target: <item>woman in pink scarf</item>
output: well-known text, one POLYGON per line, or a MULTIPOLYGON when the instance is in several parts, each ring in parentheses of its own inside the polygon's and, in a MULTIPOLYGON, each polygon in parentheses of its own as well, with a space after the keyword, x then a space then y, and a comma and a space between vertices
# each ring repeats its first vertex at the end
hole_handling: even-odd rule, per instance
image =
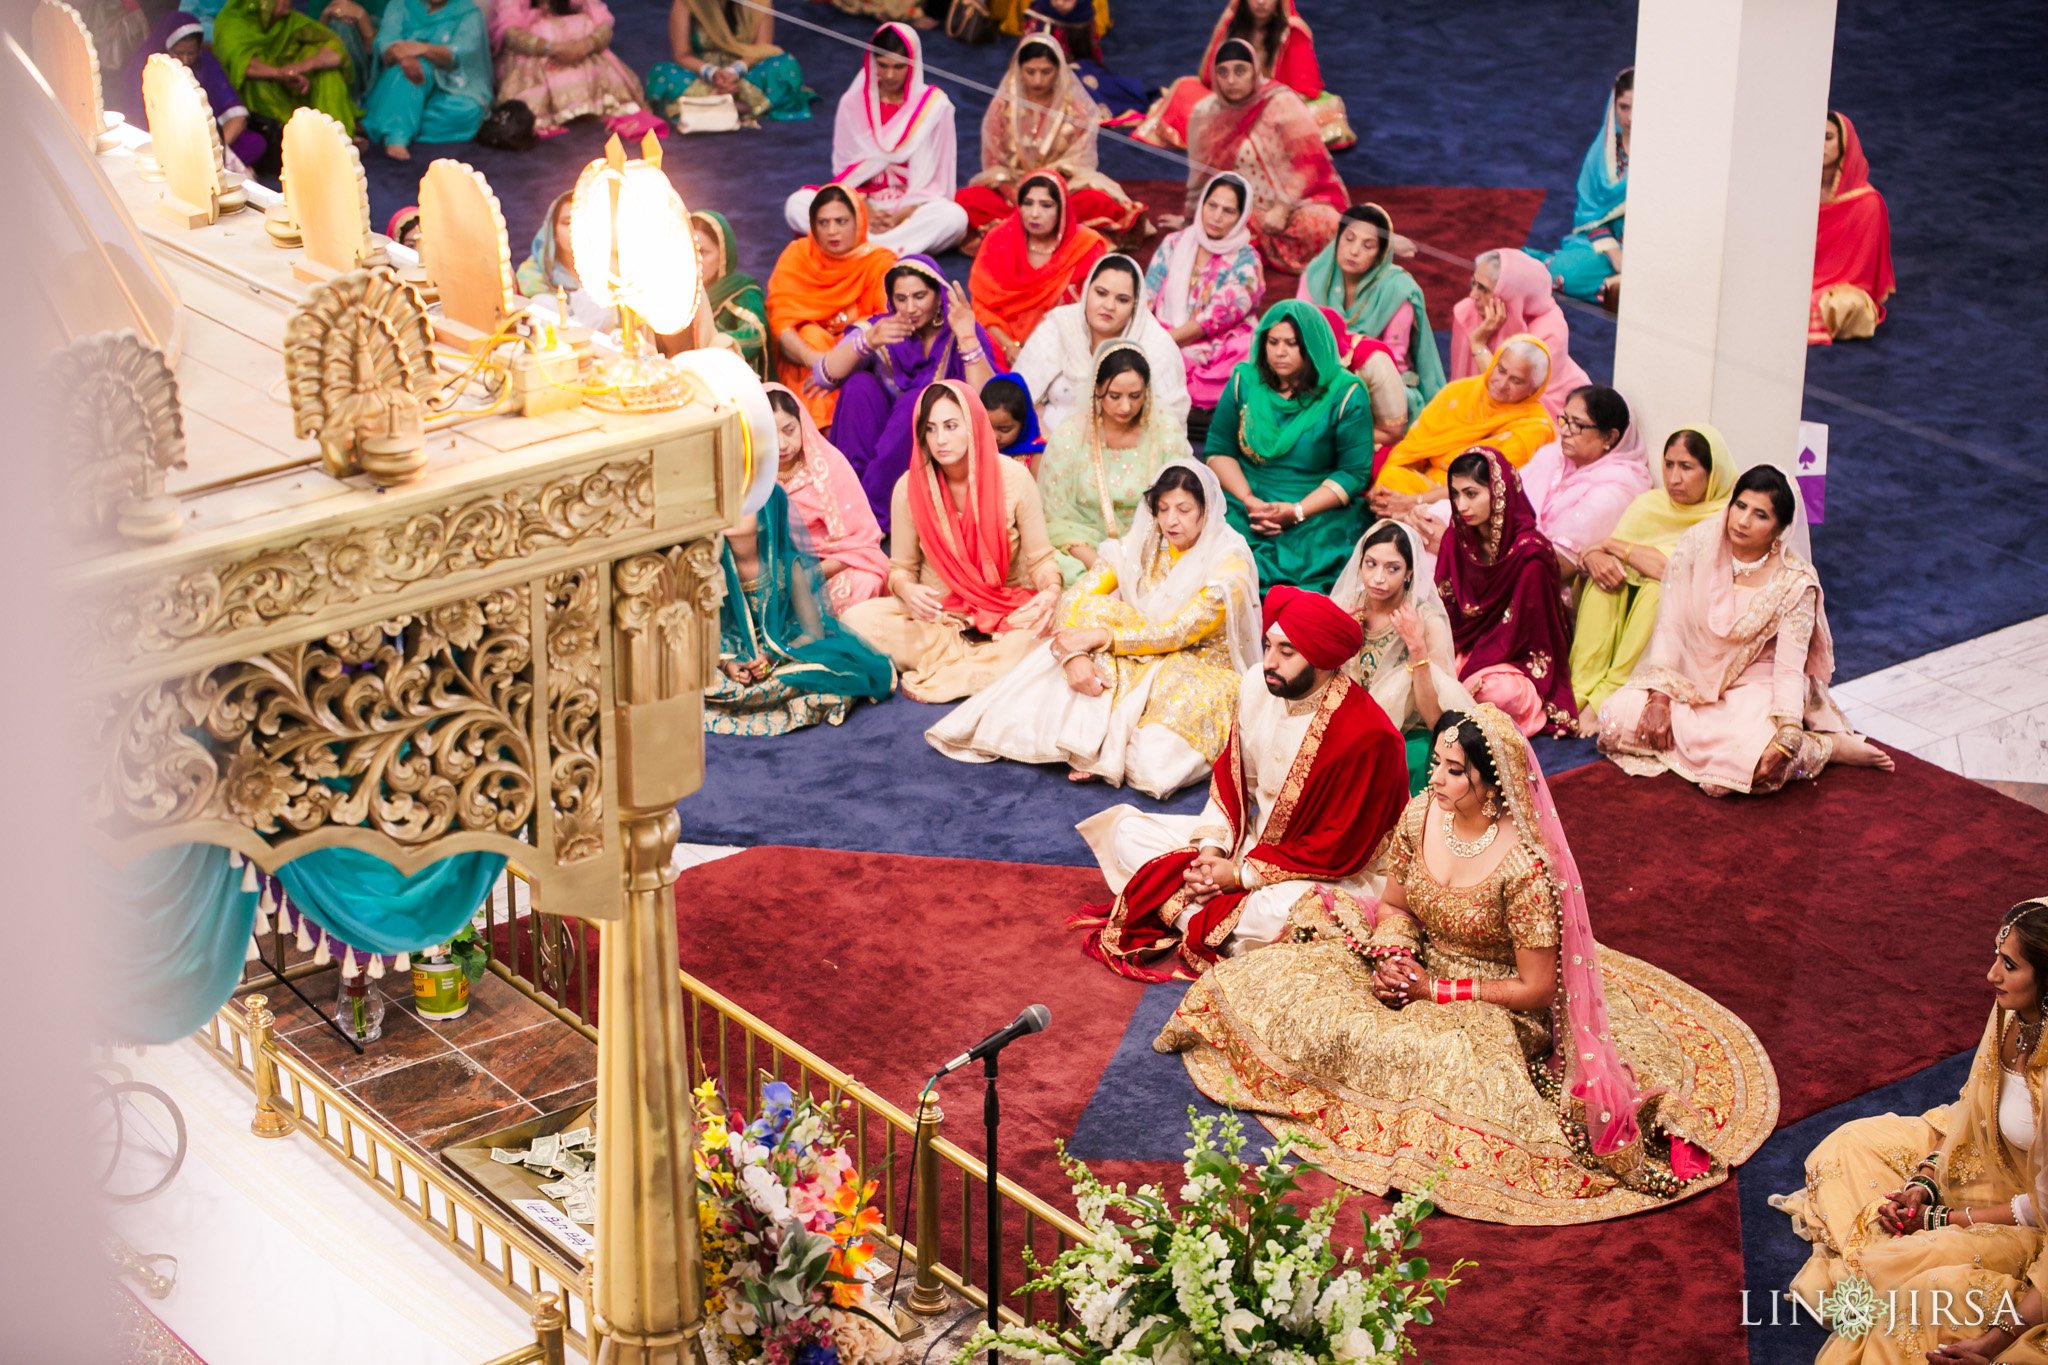
POLYGON ((858 476, 843 454, 825 438, 798 397, 783 384, 764 384, 775 415, 778 437, 779 481, 789 498, 791 520, 805 538, 805 547, 817 557, 833 614, 843 614, 846 608, 885 592, 889 564, 882 548, 882 534, 858 476))
MULTIPOLYGON (((902 255, 944 252, 966 237, 969 214, 955 202, 957 183, 955 109, 945 91, 925 81, 920 39, 914 29, 903 23, 888 23, 875 30, 859 74, 839 100, 834 121, 831 182, 861 193, 867 201, 871 241, 902 255)), ((793 192, 785 202, 785 218, 794 234, 808 231, 810 204, 820 186, 810 185, 793 192)))
POLYGON ((1264 287, 1263 269, 1250 230, 1251 191, 1241 176, 1228 171, 1212 177, 1203 190, 1195 216, 1184 227, 1165 238, 1147 271, 1144 290, 1152 296, 1152 311, 1183 353, 1190 404, 1201 409, 1213 408, 1234 367, 1248 356, 1264 287))
POLYGON ((1891 757, 1852 730, 1827 693, 1835 656, 1816 570, 1794 547, 1804 524, 1791 483, 1773 466, 1759 464, 1740 476, 1724 516, 1700 523, 1681 537, 1667 562, 1654 634, 1628 686, 1612 694, 1600 709, 1599 746, 1626 772, 1645 777, 1672 770, 1711 796, 1772 793, 1793 780, 1817 777, 1827 763, 1893 769, 1891 757))
POLYGON ((536 129, 544 136, 585 115, 619 119, 643 113, 646 100, 639 79, 610 49, 614 24, 604 0, 496 0, 485 5, 496 62, 497 100, 519 100, 533 111, 536 129))
POLYGON ((1542 394, 1543 405, 1553 419, 1562 412, 1568 395, 1591 382, 1589 376, 1569 355, 1569 326, 1552 293, 1552 280, 1547 268, 1523 250, 1505 247, 1477 258, 1469 295, 1454 306, 1450 350, 1450 376, 1452 381, 1485 372, 1499 339, 1527 332, 1543 342, 1551 357, 1548 379, 1542 394))
POLYGON ((1561 573, 1569 586, 1581 575, 1583 553, 1607 539, 1632 501, 1652 486, 1644 445, 1621 394, 1606 386, 1586 385, 1572 392, 1557 418, 1558 440, 1539 449, 1520 473, 1525 493, 1536 513, 1540 529, 1555 549, 1561 573))

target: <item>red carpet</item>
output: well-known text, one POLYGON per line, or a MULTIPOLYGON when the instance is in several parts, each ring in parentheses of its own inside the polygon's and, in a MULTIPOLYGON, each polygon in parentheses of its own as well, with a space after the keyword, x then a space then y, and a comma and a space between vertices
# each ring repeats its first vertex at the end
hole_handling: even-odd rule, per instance
MULTIPOLYGON (((1524 244, 1545 195, 1542 189, 1415 186, 1353 186, 1348 186, 1354 203, 1375 202, 1388 211, 1397 231, 1415 241, 1421 249, 1403 264, 1416 278, 1424 292, 1433 329, 1448 330, 1453 306, 1468 292, 1471 259, 1487 250, 1524 244)), ((1123 180, 1127 193, 1144 203, 1152 216, 1183 213, 1186 185, 1175 180, 1123 180)), ((1297 276, 1267 273, 1267 302, 1294 295, 1297 276)), ((1155 238, 1133 254, 1147 263, 1159 239, 1155 238)))
MULTIPOLYGON (((1738 1011, 1769 1048, 1783 1092, 1782 1124, 1910 1073, 1972 1044, 1982 1024, 1971 990, 2003 908, 2041 890, 2048 816, 1904 755, 1897 775, 1842 770, 1763 801, 1710 801, 1675 779, 1634 780, 1603 763, 1561 777, 1556 791, 1603 940, 1673 971, 1738 1011)), ((1004 1170, 1062 1207, 1067 1204, 1051 1143, 1073 1131, 1142 991, 1085 961, 1063 916, 1102 889, 1097 875, 1078 869, 762 847, 689 871, 678 887, 683 966, 906 1108, 934 1067, 1035 999, 1051 1007, 1053 1029, 1004 1055, 1004 1170)), ((1481 1262, 1422 1345, 1429 1360, 1501 1360, 1503 1324, 1519 1342, 1545 1342, 1540 1356, 1514 1350, 1515 1359, 1741 1361, 1741 1253, 1734 1183, 1664 1211, 1580 1229, 1512 1229, 1439 1218, 1423 1244, 1439 1266, 1461 1255, 1481 1262), (1710 1296, 1674 1294, 1677 1284, 1726 1286, 1710 1296)), ((951 1138, 979 1151, 977 1082, 966 1072, 945 1087, 951 1138)), ((1161 1162, 1093 1162, 1108 1178, 1159 1179, 1172 1169, 1161 1162)))

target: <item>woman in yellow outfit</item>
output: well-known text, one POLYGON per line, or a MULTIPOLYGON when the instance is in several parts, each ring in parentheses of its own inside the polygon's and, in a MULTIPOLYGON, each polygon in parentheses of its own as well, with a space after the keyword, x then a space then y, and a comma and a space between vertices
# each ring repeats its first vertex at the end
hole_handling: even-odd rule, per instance
POLYGON ((1915 1118, 1886 1114, 1852 1121, 1826 1137, 1807 1158, 1805 1189, 1770 1199, 1814 1249, 1790 1287, 1809 1308, 1828 1295, 1831 1335, 1816 1365, 1919 1365, 1923 1362, 2043 1362, 2048 1274, 2041 1229, 2044 1194, 2043 1072, 2048 1069, 2048 1048, 2041 1047, 2042 981, 2048 978, 2048 899, 2013 906, 1998 930, 1988 976, 1996 1002, 1958 1101, 1915 1118), (1874 1305, 1874 1322, 1850 1320, 1857 1302, 1874 1305))
POLYGON ((1065 763, 1073 781, 1100 779, 1162 797, 1207 775, 1231 730, 1240 680, 1261 658, 1260 596, 1251 548, 1223 517, 1224 497, 1216 476, 1199 460, 1181 457, 1164 465, 1141 500, 1128 533, 1103 542, 1095 562, 1069 592, 1059 631, 1006 675, 927 731, 927 740, 942 753, 964 762, 1065 763))
POLYGON ((1497 347, 1484 373, 1446 383, 1414 419, 1404 436, 1387 451, 1370 496, 1373 510, 1382 517, 1402 515, 1418 504, 1445 500, 1448 467, 1460 455, 1475 446, 1486 445, 1500 451, 1509 464, 1519 469, 1543 446, 1556 439, 1554 426, 1540 399, 1549 373, 1550 353, 1541 341, 1529 334, 1517 334, 1497 347))
POLYGON ((1665 563, 1681 535, 1693 526, 1724 511, 1738 471, 1722 434, 1711 425, 1697 424, 1672 432, 1663 449, 1660 485, 1635 497, 1607 539, 1587 549, 1581 557, 1586 571, 1571 651, 1571 676, 1585 734, 1596 734, 1598 706, 1626 684, 1650 639, 1655 624, 1665 563))

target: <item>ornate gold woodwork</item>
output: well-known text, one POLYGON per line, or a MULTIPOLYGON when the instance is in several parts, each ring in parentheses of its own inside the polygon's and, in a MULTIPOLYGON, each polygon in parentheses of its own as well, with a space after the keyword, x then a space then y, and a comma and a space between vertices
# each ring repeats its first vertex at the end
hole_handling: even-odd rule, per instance
POLYGON ((392 516, 300 542, 166 574, 102 597, 83 620, 78 662, 87 669, 116 667, 138 658, 160 656, 248 631, 331 618, 335 611, 436 581, 655 525, 654 460, 649 454, 511 487, 407 515, 392 516))
POLYGON ((65 510, 75 531, 88 538, 114 532, 138 541, 159 541, 175 535, 180 527, 178 503, 165 495, 165 471, 185 468, 184 434, 175 378, 162 353, 129 331, 88 336, 59 351, 50 369, 48 391, 57 408, 49 429, 56 434, 67 486, 65 510))
POLYGON ((625 557, 613 565, 619 713, 619 768, 621 800, 630 807, 653 808, 679 799, 700 782, 703 758, 701 694, 718 662, 717 614, 725 589, 716 544, 700 541, 661 552, 625 557))
POLYGON ((436 386, 431 331, 419 293, 387 265, 345 273, 315 287, 292 316, 285 333, 284 362, 294 418, 294 435, 318 438, 327 471, 338 479, 361 471, 383 487, 405 482, 425 468, 424 423, 427 401, 436 386))
POLYGON ((568 864, 598 855, 604 846, 603 773, 600 752, 602 711, 601 572, 587 567, 556 573, 546 581, 547 731, 552 757, 549 773, 549 794, 554 816, 557 862, 568 864))

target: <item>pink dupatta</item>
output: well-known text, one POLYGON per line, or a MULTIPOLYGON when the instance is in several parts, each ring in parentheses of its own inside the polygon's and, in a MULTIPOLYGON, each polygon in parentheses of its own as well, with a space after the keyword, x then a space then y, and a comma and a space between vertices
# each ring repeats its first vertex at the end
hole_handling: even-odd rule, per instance
POLYGON ((886 582, 889 568, 879 524, 851 462, 821 433, 802 398, 780 383, 768 383, 763 389, 787 393, 796 401, 802 433, 803 456, 796 470, 781 481, 794 514, 808 538, 810 551, 820 560, 837 558, 850 568, 876 575, 879 582, 886 582))
MULTIPOLYGON (((1520 249, 1499 249, 1500 273, 1493 291, 1507 313, 1494 345, 1497 351, 1500 339, 1527 333, 1541 341, 1550 354, 1549 376, 1540 396, 1545 409, 1554 420, 1561 412, 1571 392, 1592 382, 1586 372, 1569 354, 1569 325, 1552 292, 1552 281, 1547 267, 1520 249)), ((1454 306, 1450 350, 1450 379, 1455 380, 1481 373, 1485 367, 1474 360, 1470 338, 1478 323, 1478 309, 1468 296, 1454 306)))
POLYGON ((1558 441, 1542 447, 1520 471, 1524 490, 1537 514, 1539 528, 1555 547, 1577 562, 1587 549, 1612 535, 1619 519, 1636 497, 1653 487, 1643 439, 1633 421, 1615 447, 1589 465, 1579 466, 1566 458, 1558 441))

